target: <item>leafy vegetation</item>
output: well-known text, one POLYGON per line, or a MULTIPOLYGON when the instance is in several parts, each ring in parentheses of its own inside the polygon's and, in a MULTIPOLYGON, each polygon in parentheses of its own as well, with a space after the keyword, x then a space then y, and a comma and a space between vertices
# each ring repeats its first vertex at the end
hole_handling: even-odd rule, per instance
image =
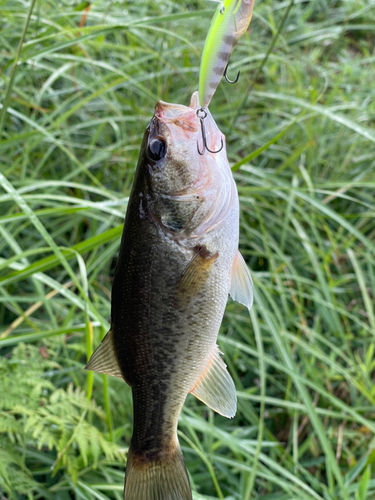
MULTIPOLYGON (((375 122, 374 46, 375 8, 374 0, 257 0, 249 34, 242 38, 231 59, 229 77, 241 68, 240 82, 233 87, 222 82, 210 108, 227 139, 228 156, 234 170, 241 201, 241 249, 252 271, 256 300, 250 317, 242 307, 230 301, 218 340, 238 390, 239 406, 236 417, 229 421, 217 415, 189 395, 180 419, 179 434, 196 499, 365 500, 375 496, 375 400, 374 377, 375 322, 374 307, 375 271, 375 122)), ((197 86, 200 57, 214 5, 200 0, 181 3, 171 0, 94 2, 0 0, 0 309, 0 492, 5 499, 122 499, 125 459, 132 428, 131 393, 122 381, 82 371, 85 361, 108 328, 111 285, 123 220, 143 132, 158 99, 186 104, 197 86)))

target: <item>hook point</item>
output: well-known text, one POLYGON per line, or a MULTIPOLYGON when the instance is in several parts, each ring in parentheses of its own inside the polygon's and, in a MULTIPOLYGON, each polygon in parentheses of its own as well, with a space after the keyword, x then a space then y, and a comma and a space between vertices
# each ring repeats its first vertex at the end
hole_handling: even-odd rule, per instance
POLYGON ((201 127, 202 139, 203 143, 203 147, 202 151, 200 151, 198 141, 197 142, 197 151, 199 155, 203 156, 204 154, 205 149, 209 152, 213 154, 219 153, 222 149, 223 149, 224 145, 222 137, 221 138, 221 148, 216 151, 210 150, 207 145, 206 132, 205 134, 204 120, 207 116, 207 112, 203 108, 199 108, 196 112, 196 114, 200 121, 201 127))
POLYGON ((238 71, 237 75, 235 80, 230 80, 227 75, 227 72, 229 64, 228 62, 224 71, 224 77, 228 83, 233 84, 237 83, 239 79, 240 73, 240 71, 238 71))

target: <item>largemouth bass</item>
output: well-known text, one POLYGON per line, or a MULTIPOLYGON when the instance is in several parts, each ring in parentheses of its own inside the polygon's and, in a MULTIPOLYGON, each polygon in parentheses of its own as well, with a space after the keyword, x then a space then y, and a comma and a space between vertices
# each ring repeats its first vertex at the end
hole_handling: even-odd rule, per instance
POLYGON ((250 23, 252 17, 254 2, 256 0, 223 0, 218 7, 212 20, 210 28, 206 38, 200 66, 199 85, 200 107, 204 108, 208 106, 224 73, 233 50, 239 39, 246 31, 250 23))
MULTIPOLYGON (((187 500, 192 498, 189 480, 177 436, 178 419, 187 394, 191 393, 221 415, 234 417, 236 409, 236 397, 234 384, 220 355, 216 342, 228 295, 250 308, 252 303, 252 284, 248 269, 238 250, 239 222, 239 205, 237 191, 224 149, 218 154, 199 155, 196 147, 201 128, 196 113, 199 106, 198 94, 194 92, 189 107, 159 101, 144 136, 133 186, 127 210, 118 262, 115 273, 112 293, 111 328, 85 368, 122 378, 132 387, 133 400, 134 428, 126 466, 124 500, 187 500)), ((208 111, 206 122, 207 136, 212 144, 220 143, 222 135, 208 111)))

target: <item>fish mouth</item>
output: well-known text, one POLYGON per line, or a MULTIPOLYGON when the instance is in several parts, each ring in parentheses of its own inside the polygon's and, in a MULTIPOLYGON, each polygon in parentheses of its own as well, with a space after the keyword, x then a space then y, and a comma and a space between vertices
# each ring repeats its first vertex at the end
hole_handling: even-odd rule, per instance
POLYGON ((206 116, 202 119, 197 117, 200 122, 200 132, 198 135, 199 144, 202 144, 203 134, 202 126, 205 130, 207 148, 211 149, 211 151, 203 149, 204 154, 208 154, 217 161, 224 155, 225 159, 226 157, 225 137, 219 129, 208 108, 201 108, 199 102, 199 96, 197 90, 192 94, 189 107, 193 109, 197 116, 199 110, 206 116), (220 149, 220 147, 221 142, 224 148, 220 149))
MULTIPOLYGON (((200 109, 198 92, 196 91, 192 94, 189 106, 168 103, 160 100, 156 105, 155 112, 155 116, 158 121, 167 124, 173 124, 179 127, 185 136, 190 133, 196 134, 197 140, 201 145, 202 140, 201 128, 203 122, 206 136, 210 149, 216 150, 222 139, 224 146, 222 153, 226 158, 225 137, 217 126, 208 108, 205 108, 206 116, 202 122, 197 115, 197 111, 200 109)), ((222 155, 219 153, 210 153, 206 150, 206 154, 208 154, 216 160, 222 155)))
POLYGON ((196 115, 196 113, 192 108, 182 105, 166 103, 166 102, 160 100, 156 105, 155 112, 155 117, 159 120, 167 124, 174 124, 189 132, 196 133, 199 128, 199 121, 196 115))

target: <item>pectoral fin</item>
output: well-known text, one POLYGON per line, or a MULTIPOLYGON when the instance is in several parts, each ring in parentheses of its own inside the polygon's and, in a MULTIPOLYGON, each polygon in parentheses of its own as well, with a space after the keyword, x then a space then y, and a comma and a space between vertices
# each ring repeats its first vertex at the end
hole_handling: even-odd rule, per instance
POLYGON ((246 306, 250 310, 253 303, 253 285, 250 273, 244 260, 240 252, 238 250, 232 266, 231 275, 231 285, 229 293, 233 300, 237 301, 246 306))
POLYGON ((218 253, 213 254, 209 253, 205 247, 199 247, 195 255, 185 270, 181 278, 177 288, 177 298, 178 302, 187 302, 200 291, 208 279, 211 268, 218 256, 218 253))
POLYGON ((103 373, 123 379, 123 376, 116 357, 113 340, 113 335, 110 329, 104 338, 101 343, 91 356, 89 361, 84 370, 96 371, 94 372, 103 373))
POLYGON ((233 418, 236 412, 237 400, 233 381, 227 370, 224 362, 220 356, 219 346, 215 346, 215 351, 205 371, 195 386, 190 392, 196 397, 216 412, 228 418, 233 418))

